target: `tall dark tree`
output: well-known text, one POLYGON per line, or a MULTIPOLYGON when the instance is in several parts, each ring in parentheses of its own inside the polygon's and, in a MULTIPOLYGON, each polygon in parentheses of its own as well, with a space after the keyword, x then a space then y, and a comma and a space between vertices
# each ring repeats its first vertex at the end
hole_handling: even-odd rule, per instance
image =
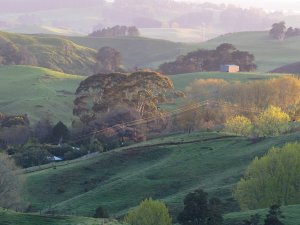
POLYGON ((272 38, 279 40, 284 40, 285 36, 286 28, 285 22, 283 20, 282 22, 276 23, 275 22, 272 26, 272 28, 269 33, 272 38))
POLYGON ((187 195, 184 200, 184 208, 182 212, 178 216, 178 220, 180 224, 185 225, 218 225, 222 224, 223 219, 222 214, 222 205, 220 200, 216 198, 211 198, 213 199, 208 200, 208 194, 202 190, 199 189, 194 192, 187 195))
POLYGON ((59 141, 64 141, 69 139, 69 130, 65 124, 60 121, 53 127, 52 132, 52 141, 56 143, 61 142, 59 141))
POLYGON ((264 222, 264 225, 284 225, 284 223, 280 221, 280 218, 284 218, 280 209, 280 206, 278 205, 272 205, 269 210, 268 215, 267 213, 266 218, 264 222))
POLYGON ((96 58, 97 62, 95 68, 95 73, 102 73, 115 72, 119 72, 121 69, 122 62, 122 58, 121 53, 114 49, 115 48, 108 47, 104 47, 100 49, 96 55, 96 58))

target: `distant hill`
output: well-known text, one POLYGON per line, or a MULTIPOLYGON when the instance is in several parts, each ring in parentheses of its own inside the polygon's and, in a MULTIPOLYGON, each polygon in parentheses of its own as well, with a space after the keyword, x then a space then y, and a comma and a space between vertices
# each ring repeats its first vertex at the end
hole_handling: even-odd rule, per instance
POLYGON ((54 71, 44 68, 25 66, 8 66, 4 67, 0 67, 0 112, 7 114, 28 114, 32 124, 45 116, 49 116, 54 122, 63 121, 67 124, 71 124, 72 116, 74 93, 80 82, 85 77, 66 74, 54 71))
POLYGON ((281 73, 296 74, 300 74, 300 62, 296 62, 296 63, 289 64, 275 69, 269 72, 274 73, 281 73))
POLYGON ((27 49, 31 54, 35 56, 37 60, 38 66, 47 68, 63 72, 72 74, 91 75, 93 74, 93 67, 95 63, 94 55, 96 51, 92 49, 78 45, 69 40, 65 39, 62 37, 46 35, 24 35, 4 32, 0 32, 0 39, 8 43, 11 43, 20 49, 23 48, 27 49))
POLYGON ((72 36, 77 35, 82 35, 78 33, 77 33, 70 29, 66 28, 49 26, 29 25, 22 25, 11 29, 7 29, 7 32, 17 33, 24 34, 43 34, 62 35, 72 36))
POLYGON ((177 43, 169 41, 156 39, 152 39, 139 37, 117 37, 107 38, 85 37, 73 37, 66 37, 70 40, 79 45, 85 46, 97 50, 102 47, 107 46, 112 47, 120 51, 123 57, 125 66, 130 68, 137 67, 152 67, 156 68, 162 63, 166 61, 171 61, 175 59, 178 55, 184 54, 194 49, 196 45, 177 43))
POLYGON ((212 49, 216 47, 221 43, 230 43, 237 47, 240 50, 244 51, 248 51, 254 55, 256 59, 256 63, 258 66, 258 70, 267 72, 279 67, 295 62, 299 61, 300 43, 300 37, 295 37, 287 39, 283 41, 274 40, 269 37, 268 32, 261 31, 263 32, 248 32, 232 33, 220 36, 216 38, 200 44, 199 43, 198 48, 207 48, 212 49))

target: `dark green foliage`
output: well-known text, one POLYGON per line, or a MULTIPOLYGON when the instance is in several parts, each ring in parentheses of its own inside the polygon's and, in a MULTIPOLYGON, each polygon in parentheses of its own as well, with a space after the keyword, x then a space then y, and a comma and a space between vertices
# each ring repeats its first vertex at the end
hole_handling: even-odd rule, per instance
POLYGON ((65 124, 60 121, 53 127, 52 132, 51 138, 52 142, 57 143, 61 141, 65 141, 69 139, 69 134, 70 136, 69 130, 65 124))
POLYGON ((260 217, 260 215, 258 214, 253 214, 255 215, 251 215, 250 219, 246 220, 243 221, 243 225, 259 225, 260 217))
POLYGON ((121 72, 122 58, 121 53, 114 49, 115 48, 108 47, 104 47, 100 49, 99 50, 96 55, 96 60, 97 60, 95 68, 95 73, 99 73, 116 72, 121 72))
POLYGON ((109 215, 106 209, 101 206, 99 206, 96 210, 95 215, 94 213, 94 218, 109 218, 109 215))
POLYGON ((280 220, 280 218, 284 218, 280 209, 280 206, 278 205, 272 205, 269 210, 268 215, 267 213, 266 218, 264 222, 264 225, 284 225, 280 220))
POLYGON ((221 201, 217 198, 213 198, 208 201, 208 194, 202 190, 200 188, 194 192, 187 195, 184 200, 184 209, 178 216, 178 221, 183 225, 218 225, 222 224, 223 219, 222 214, 222 205, 221 201))
POLYGON ((33 148, 28 148, 14 155, 13 157, 15 160, 17 165, 22 166, 20 167, 26 168, 34 166, 42 165, 48 163, 49 163, 49 158, 48 158, 50 155, 48 151, 44 149, 43 149, 36 146, 33 148))
POLYGON ((286 28, 285 23, 283 20, 282 22, 276 23, 275 22, 272 26, 272 28, 269 33, 272 38, 279 40, 283 40, 285 37, 286 28))
POLYGON ((236 50, 236 48, 232 45, 227 43, 223 43, 214 50, 210 50, 202 49, 188 53, 187 55, 179 56, 176 61, 162 64, 159 68, 162 73, 167 74, 175 74, 188 73, 208 71, 218 71, 221 65, 226 64, 235 64, 239 66, 241 71, 251 71, 255 70, 257 66, 254 63, 255 60, 254 55, 250 54, 249 52, 236 50))
POLYGON ((126 27, 128 26, 121 26, 117 25, 117 26, 100 29, 92 32, 89 36, 94 37, 120 37, 131 36, 131 37, 135 36, 139 36, 139 30, 134 26, 126 27))

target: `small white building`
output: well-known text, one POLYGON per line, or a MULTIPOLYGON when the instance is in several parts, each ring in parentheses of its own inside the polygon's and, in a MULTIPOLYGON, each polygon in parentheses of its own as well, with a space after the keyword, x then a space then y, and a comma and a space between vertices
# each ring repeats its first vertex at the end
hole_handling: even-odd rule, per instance
POLYGON ((221 65, 220 67, 220 71, 223 72, 231 73, 235 73, 240 71, 240 69, 238 65, 221 65))
POLYGON ((53 156, 48 156, 47 159, 52 162, 63 161, 63 159, 59 157, 53 156))

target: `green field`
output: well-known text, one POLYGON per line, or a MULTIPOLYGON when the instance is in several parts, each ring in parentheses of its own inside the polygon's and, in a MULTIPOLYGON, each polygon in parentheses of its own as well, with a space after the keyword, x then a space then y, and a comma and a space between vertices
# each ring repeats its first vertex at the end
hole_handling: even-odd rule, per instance
POLYGON ((12 43, 19 49, 25 48, 36 57, 39 66, 48 68, 59 71, 63 71, 70 74, 93 75, 93 67, 95 63, 94 54, 95 54, 95 50, 86 47, 80 46, 68 40, 61 36, 39 35, 26 35, 16 34, 12 33, 0 32, 0 39, 12 43))
POLYGON ((243 50, 248 51, 254 55, 256 59, 256 63, 259 71, 270 71, 281 66, 299 61, 300 41, 300 37, 289 38, 283 41, 274 40, 269 37, 268 32, 242 32, 240 33, 233 33, 221 36, 198 45, 199 48, 211 49, 216 47, 222 43, 230 43, 237 47, 239 50, 243 50))
POLYGON ((26 201, 30 202, 35 210, 46 210, 50 208, 56 212, 73 213, 89 217, 99 205, 106 207, 110 213, 117 216, 123 214, 130 208, 135 206, 146 197, 151 197, 165 201, 173 215, 181 209, 184 196, 197 188, 203 188, 212 196, 217 196, 223 199, 227 212, 238 211, 239 207, 232 197, 232 189, 241 177, 246 167, 255 156, 262 156, 271 146, 282 146, 284 143, 299 140, 300 133, 296 133, 274 138, 267 138, 256 143, 242 137, 232 137, 219 133, 194 133, 190 135, 178 135, 157 139, 123 149, 119 149, 105 153, 93 158, 59 166, 55 169, 51 168, 26 174, 27 180, 24 196, 26 201), (65 191, 58 191, 58 188, 65 191))
POLYGON ((48 215, 44 215, 40 216, 40 215, 29 214, 17 213, 12 211, 8 211, 0 209, 0 224, 3 225, 58 225, 100 225, 98 224, 107 225, 118 225, 122 224, 116 221, 117 220, 100 219, 88 218, 84 217, 66 216, 62 216, 56 217, 48 215))
POLYGON ((28 114, 32 123, 48 115, 55 121, 61 120, 70 125, 72 118, 72 112, 74 95, 73 94, 83 78, 82 76, 70 75, 43 68, 24 66, 9 66, 0 68, 0 112, 8 114, 28 114))

